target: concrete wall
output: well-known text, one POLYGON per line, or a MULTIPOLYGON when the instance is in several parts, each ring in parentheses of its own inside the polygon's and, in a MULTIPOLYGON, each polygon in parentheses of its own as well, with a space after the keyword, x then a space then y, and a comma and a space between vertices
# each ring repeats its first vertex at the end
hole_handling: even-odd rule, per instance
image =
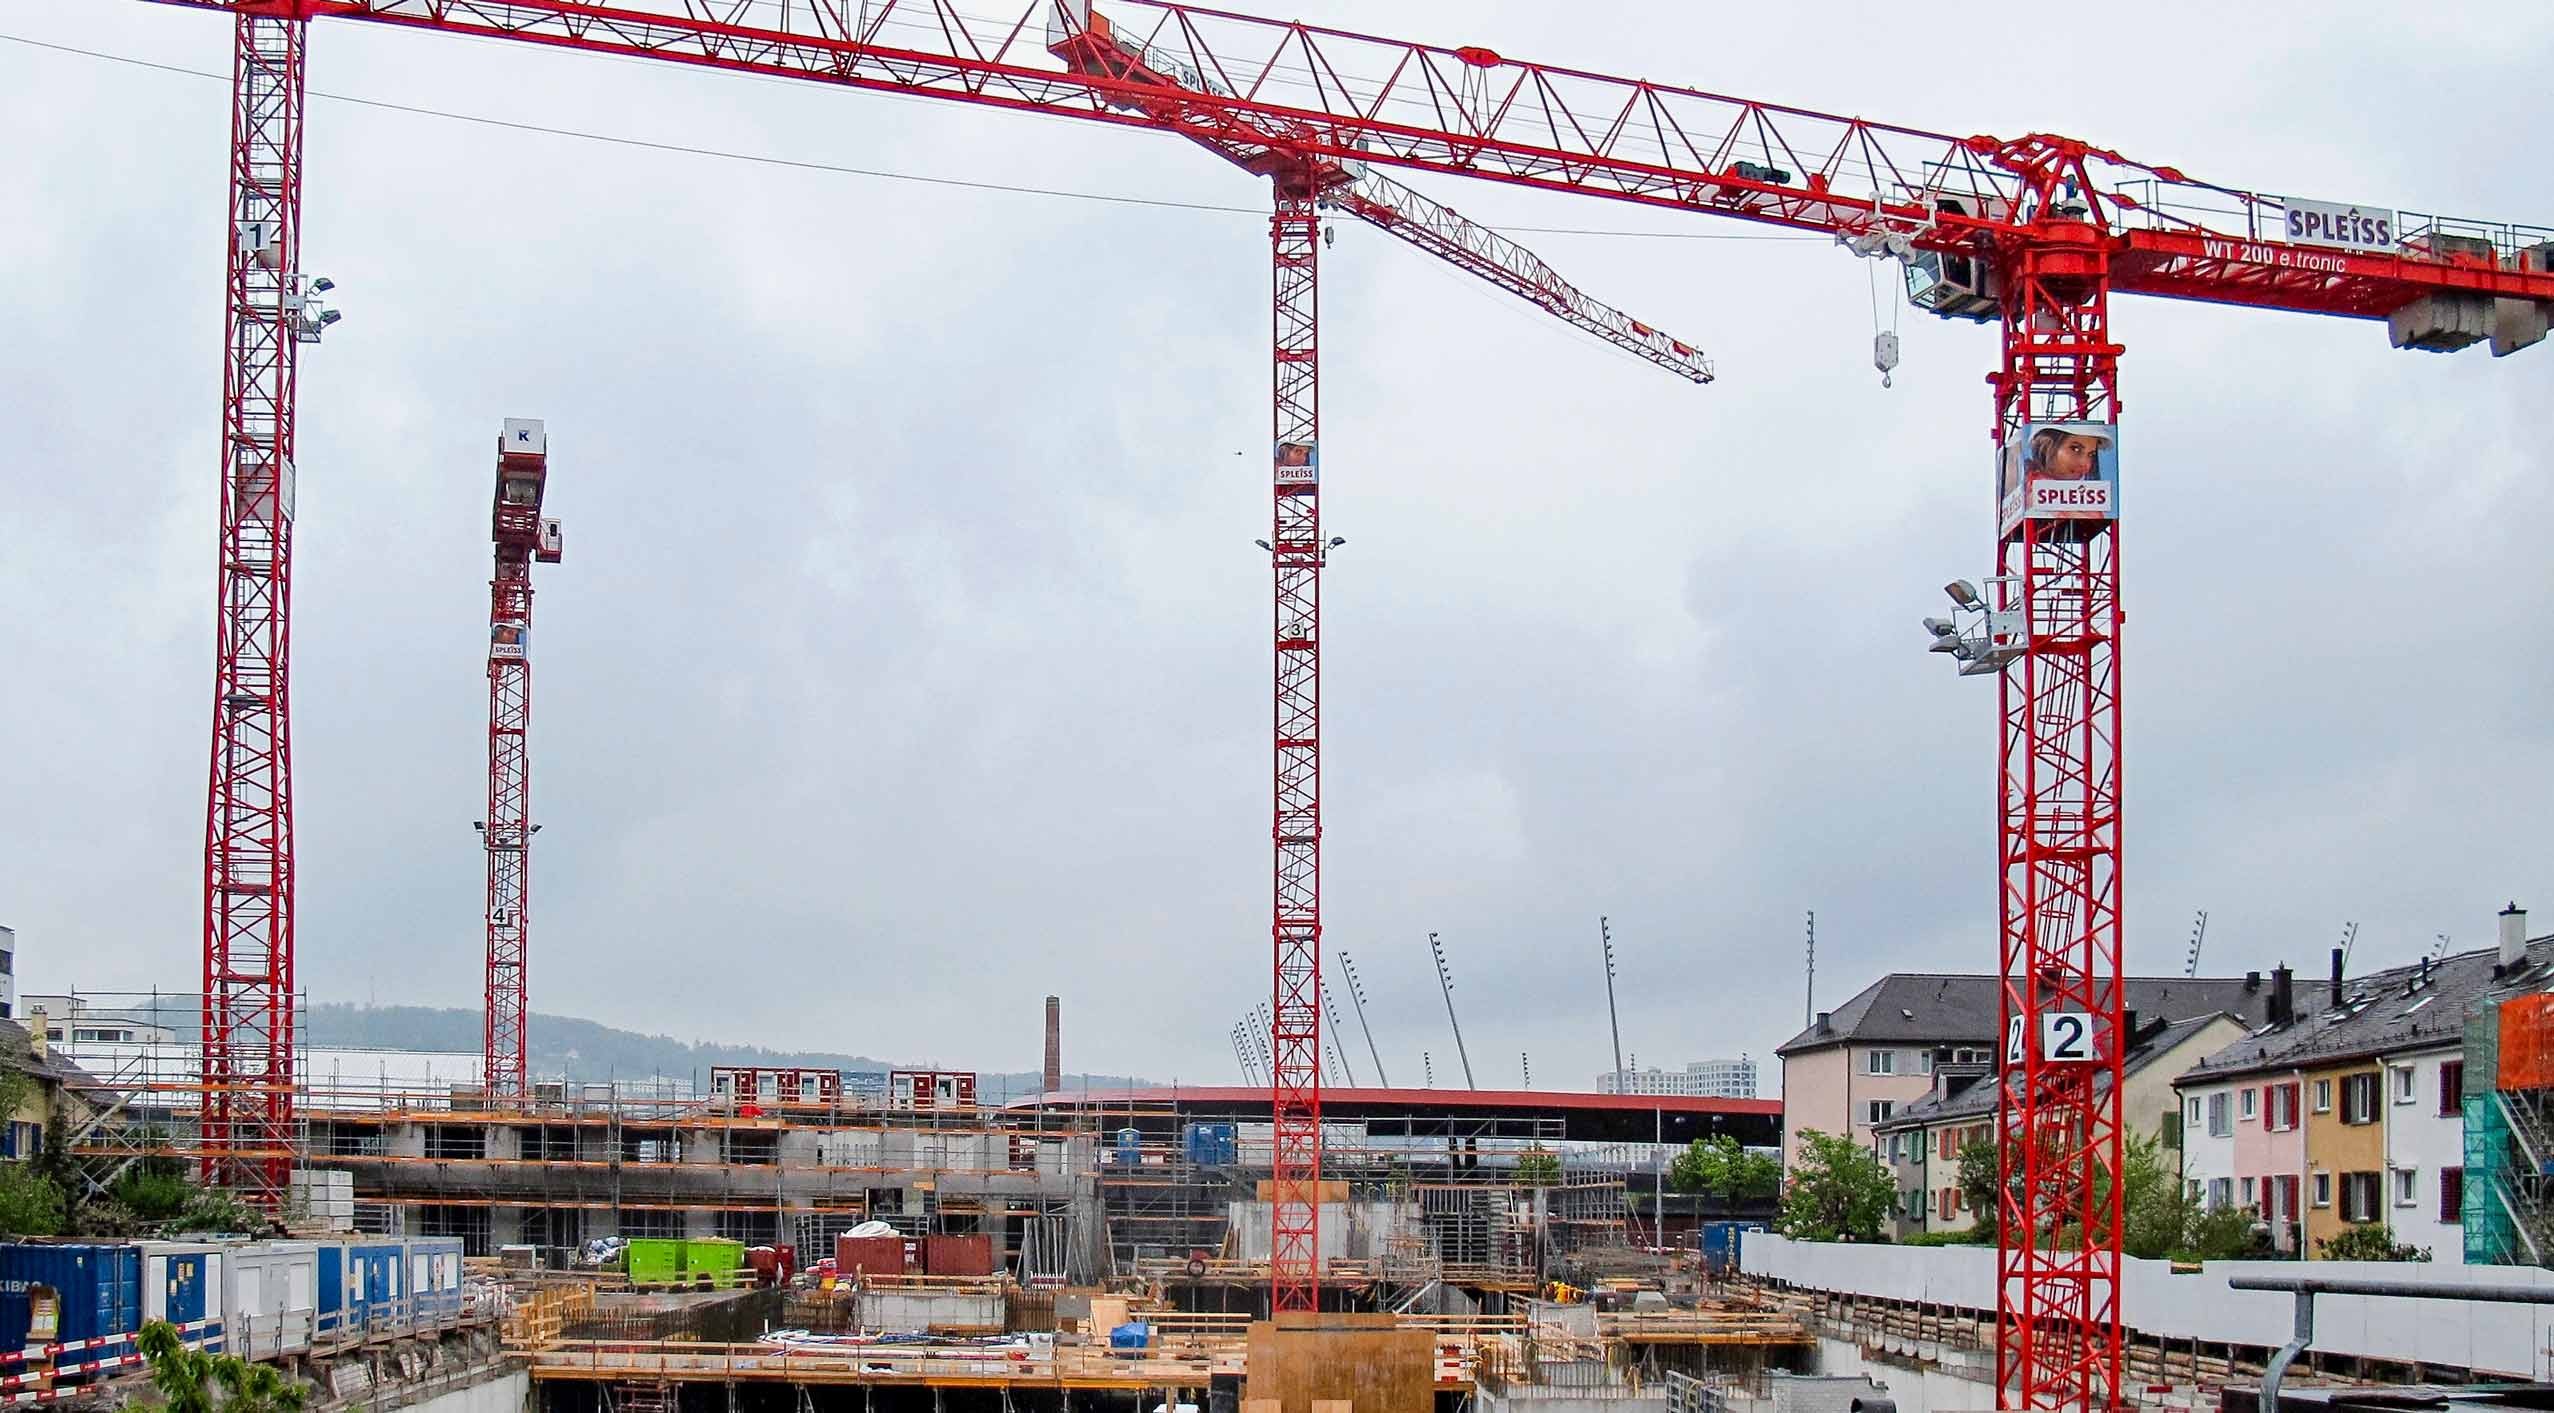
MULTIPOLYGON (((2554 1307, 2367 1297, 2319 1297, 2315 1349, 2326 1353, 2429 1363, 2532 1379, 2554 1378, 2554 1307)), ((1995 1303, 1994 1250, 1955 1247, 1923 1248, 1795 1242, 1766 1232, 1742 1237, 1741 1268, 1745 1273, 1806 1288, 1991 1311, 1995 1303)), ((2194 1274, 2175 1274, 2167 1261, 2123 1261, 2123 1322, 2143 1336, 2273 1348, 2287 1341, 2293 1326, 2294 1298, 2285 1294, 2232 1290, 2227 1280, 2239 1274, 2296 1275, 2302 1268, 2291 1262, 2213 1262, 2194 1274)), ((2554 1271, 2533 1268, 2367 1263, 2326 1263, 2311 1268, 2314 1274, 2409 1282, 2479 1282, 2529 1288, 2554 1287, 2554 1271)))
MULTIPOLYGON (((1341 1203, 1325 1202, 1319 1205, 1317 1242, 1322 1260, 1370 1260, 1384 1255, 1388 1239, 1398 1230, 1401 1210, 1388 1200, 1341 1203)), ((1271 1206, 1265 1202, 1228 1202, 1229 1232, 1237 1259, 1269 1260, 1273 1243, 1271 1206)))
POLYGON ((1797 1161, 1801 1132, 1813 1128, 1829 1134, 1851 1131, 1846 1105, 1850 1097, 1847 1069, 1847 1046, 1836 1047, 1782 1058, 1782 1089, 1785 1168, 1797 1161))
POLYGON ((491 1378, 484 1382, 441 1394, 407 1407, 402 1413, 522 1413, 529 1405, 530 1381, 527 1373, 518 1371, 491 1378))
POLYGON ((857 1323, 864 1332, 900 1333, 924 1331, 999 1332, 1005 1323, 1005 1298, 1001 1295, 914 1291, 871 1291, 863 1291, 858 1298, 857 1323))
POLYGON ((2463 1260, 2461 1223, 2440 1221, 2441 1175, 2448 1170, 2462 1171, 2464 1139, 2461 1108, 2442 1114, 2440 1105, 2441 1065, 2462 1059, 2461 1049, 2441 1049, 2426 1053, 2390 1055, 2385 1100, 2386 1159, 2389 1170, 2388 1215, 2398 1240, 2431 1249, 2434 1261, 2456 1265, 2463 1260), (2415 1193, 2408 1203, 2396 1200, 2394 1172, 2411 1172, 2415 1193), (2412 1071, 2411 1099, 2397 1100, 2395 1068, 2412 1071))

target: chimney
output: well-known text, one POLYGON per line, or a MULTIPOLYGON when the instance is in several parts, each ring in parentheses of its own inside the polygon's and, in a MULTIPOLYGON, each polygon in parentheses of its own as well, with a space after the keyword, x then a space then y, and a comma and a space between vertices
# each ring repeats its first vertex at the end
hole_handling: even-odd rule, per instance
POLYGON ((29 1012, 24 1023, 30 1039, 30 1053, 35 1060, 42 1063, 48 1059, 48 1046, 47 1031, 49 1018, 46 1006, 36 1005, 29 1012))
POLYGON ((2285 1026, 2295 1019, 2292 970, 2283 964, 2273 969, 2268 1009, 2268 1022, 2274 1026, 2285 1026))
POLYGON ((2503 971, 2514 971, 2526 963, 2527 913, 2513 901, 2499 914, 2498 963, 2503 971))
POLYGON ((2123 1011, 2122 1030, 2123 1041, 2118 1048, 2123 1055, 2137 1044, 2140 1033, 2140 1015, 2136 1009, 2127 1009, 2123 1011))
POLYGON ((1815 1020, 1815 1026, 1817 1034, 1824 1035, 1832 1033, 1831 1012, 1817 1012, 1815 1020))
POLYGON ((1041 1092, 1052 1095, 1061 1089, 1060 1051, 1060 997, 1051 995, 1045 998, 1045 1036, 1041 1092))
POLYGON ((2258 991, 2261 986, 2263 978, 2261 972, 2257 970, 2247 971, 2244 980, 2244 988, 2247 993, 2258 991))
POLYGON ((2330 990, 2331 994, 2330 1004, 2332 1009, 2337 1010, 2343 1006, 2345 995, 2344 963, 2345 953, 2343 948, 2335 947, 2331 952, 2330 990))

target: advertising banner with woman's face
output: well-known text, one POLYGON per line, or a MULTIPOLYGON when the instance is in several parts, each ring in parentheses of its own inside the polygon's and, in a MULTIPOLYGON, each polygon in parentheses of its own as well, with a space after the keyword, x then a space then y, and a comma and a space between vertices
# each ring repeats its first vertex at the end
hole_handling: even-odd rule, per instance
POLYGON ((1998 493, 2000 531, 2009 531, 2024 519, 2081 520, 2116 520, 2119 510, 2117 425, 2092 422, 2038 422, 2026 424, 2020 437, 1999 448, 1998 493))

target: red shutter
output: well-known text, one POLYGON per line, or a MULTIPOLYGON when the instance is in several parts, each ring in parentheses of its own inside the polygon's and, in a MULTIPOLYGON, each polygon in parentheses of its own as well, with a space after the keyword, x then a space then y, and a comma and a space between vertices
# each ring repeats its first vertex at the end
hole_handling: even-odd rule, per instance
POLYGON ((2461 1168, 2442 1168, 2440 1176, 2439 1220, 2445 1224, 2461 1224, 2463 1172, 2461 1168))
POLYGON ((1943 1221, 1950 1221, 1954 1215, 1954 1205, 1957 1193, 1956 1188, 1944 1188, 1939 1191, 1938 1196, 1939 1215, 1943 1221))
POLYGON ((2439 1113, 2443 1116, 2452 1116, 2461 1113, 2463 1069, 2463 1061, 2450 1061, 2442 1064, 2440 1070, 2440 1104, 2439 1113))
POLYGON ((1947 1128, 1940 1132, 1938 1138, 1939 1156, 1945 1162, 1952 1160, 1956 1157, 1955 1137, 1957 1131, 1947 1128))

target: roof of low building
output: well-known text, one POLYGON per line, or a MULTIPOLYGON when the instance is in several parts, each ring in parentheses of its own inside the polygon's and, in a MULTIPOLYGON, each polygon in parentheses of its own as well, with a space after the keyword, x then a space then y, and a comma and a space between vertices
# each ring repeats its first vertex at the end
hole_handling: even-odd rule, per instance
MULTIPOLYGON (((1946 1098, 1936 1091, 1895 1112, 1891 1118, 1871 1126, 1875 1133, 1891 1132, 1937 1123, 1987 1117, 1992 1113, 1997 1083, 1989 1076, 1946 1098)), ((2242 1024, 2241 1018, 2221 1012, 2172 1021, 2148 1033, 2123 1058, 2122 1075, 2134 1075, 2169 1056, 2195 1036, 2220 1020, 2242 1024)), ((2107 1088, 2107 1069, 2096 1078, 2100 1087, 2107 1088)))
POLYGON ((2328 978, 2297 978, 2295 1019, 2276 1028, 2261 1023, 2249 1036, 2203 1059, 2176 1079, 2177 1084, 2211 1083, 2245 1074, 2316 1067, 2408 1050, 2433 1049, 2460 1044, 2469 1011, 2526 992, 2554 990, 2554 935, 2528 941, 2525 964, 2511 975, 2499 975, 2497 948, 2478 949, 2344 979, 2340 1006, 2334 1006, 2328 978))
MULTIPOLYGON (((1998 1036, 2001 979, 1988 974, 1890 973, 1834 1009, 1823 1032, 1815 1022, 1777 1048, 1776 1055, 1786 1056, 1842 1044, 1991 1044, 1998 1036)), ((2144 1016, 2180 1019, 2226 1012, 2255 1025, 2266 1019, 2268 984, 2258 976, 2226 978, 2134 977, 2124 980, 2123 1006, 2144 1016)))
POLYGON ((0 1018, 0 1055, 6 1055, 10 1064, 41 1079, 76 1087, 95 1086, 96 1080, 93 1075, 49 1046, 42 1058, 34 1054, 32 1035, 16 1020, 0 1018))

